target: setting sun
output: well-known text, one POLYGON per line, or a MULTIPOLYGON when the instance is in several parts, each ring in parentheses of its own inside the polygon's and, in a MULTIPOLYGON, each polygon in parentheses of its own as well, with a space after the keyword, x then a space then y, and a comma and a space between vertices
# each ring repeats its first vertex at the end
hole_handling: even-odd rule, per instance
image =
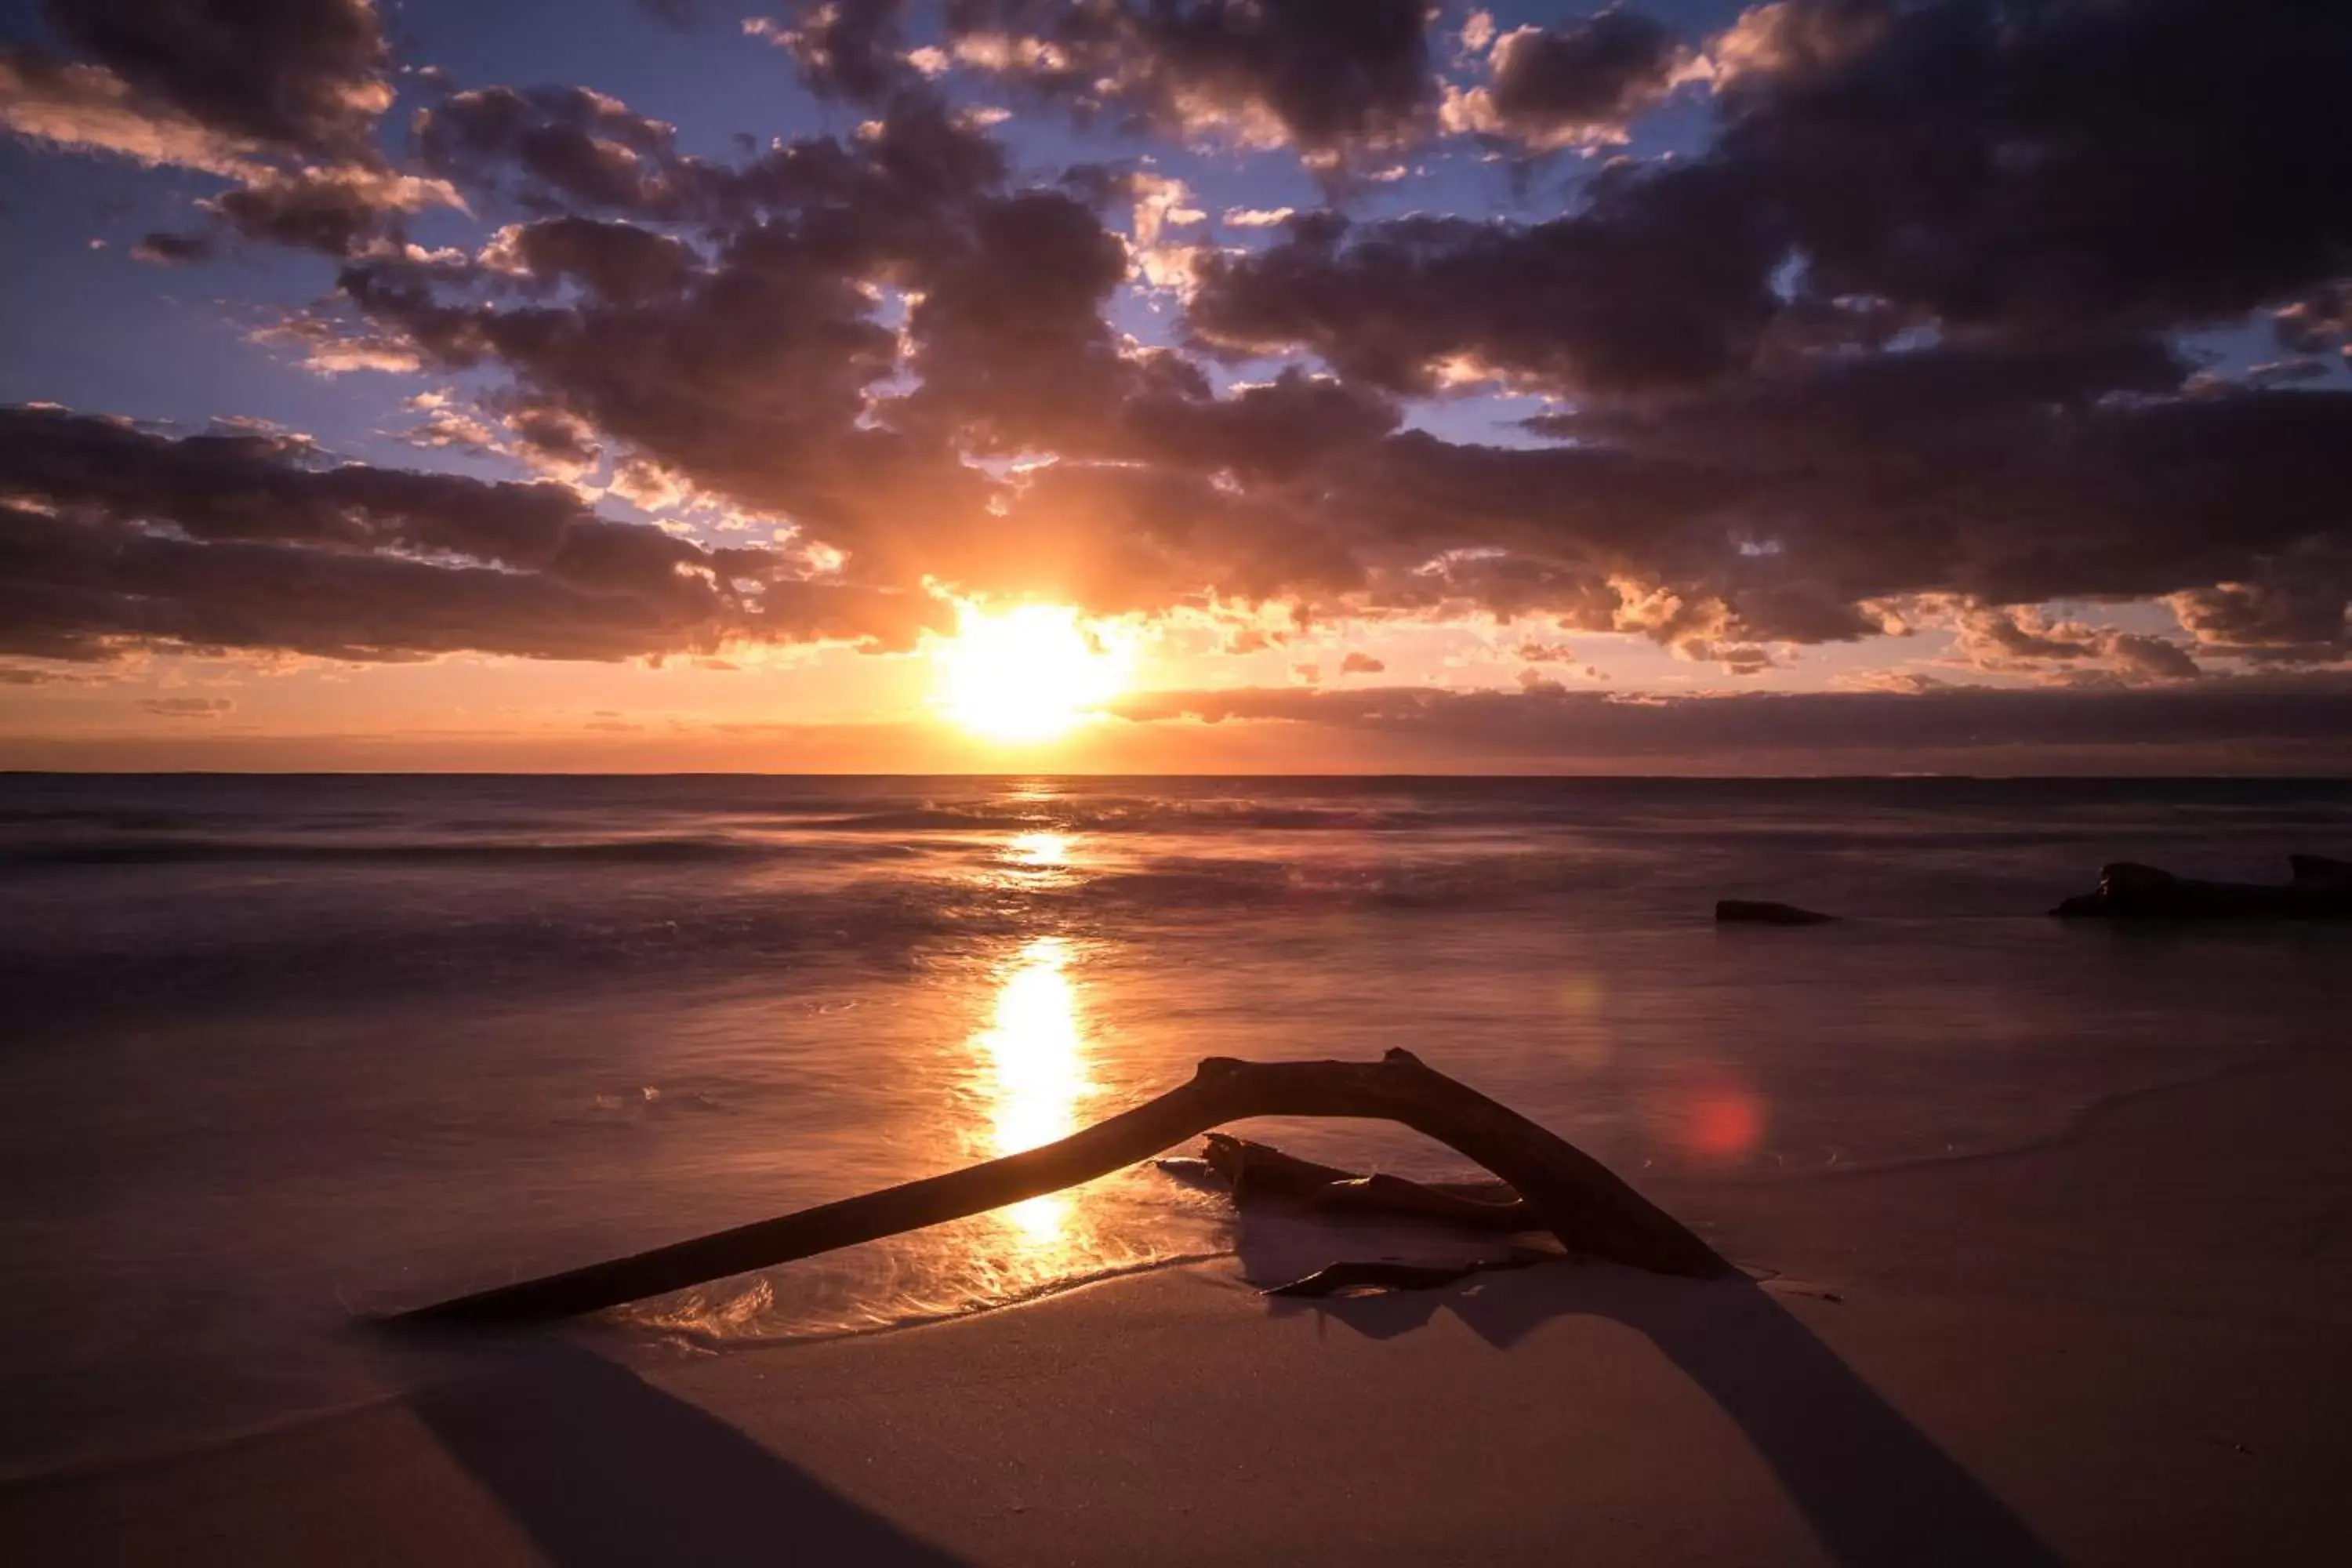
POLYGON ((1028 742, 1055 739, 1068 731, 1091 710, 1118 693, 1124 684, 1123 662, 1117 653, 1079 626, 1075 610, 1051 605, 1027 605, 996 614, 966 610, 957 637, 937 650, 942 672, 941 705, 949 719, 988 741, 1028 742))

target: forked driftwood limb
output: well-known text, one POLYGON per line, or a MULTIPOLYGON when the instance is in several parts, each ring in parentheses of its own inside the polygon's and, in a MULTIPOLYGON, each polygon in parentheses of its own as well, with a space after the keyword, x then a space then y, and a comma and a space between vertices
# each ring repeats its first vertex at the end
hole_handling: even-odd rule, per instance
POLYGON ((1666 1274, 1708 1278, 1729 1270, 1712 1248, 1590 1156, 1522 1116, 1427 1067, 1409 1052, 1393 1049, 1376 1064, 1328 1061, 1256 1063, 1220 1058, 1202 1060, 1190 1082, 1058 1142, 964 1169, 553 1276, 506 1285, 394 1316, 392 1324, 519 1324, 580 1314, 994 1209, 1108 1174, 1226 1122, 1273 1115, 1392 1120, 1437 1140, 1491 1171, 1523 1198, 1529 1215, 1572 1253, 1666 1274))

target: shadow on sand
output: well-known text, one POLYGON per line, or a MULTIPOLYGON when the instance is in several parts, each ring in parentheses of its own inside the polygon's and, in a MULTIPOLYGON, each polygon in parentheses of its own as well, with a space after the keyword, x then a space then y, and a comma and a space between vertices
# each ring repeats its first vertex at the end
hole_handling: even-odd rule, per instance
POLYGON ((550 1563, 566 1568, 603 1565, 783 1561, 871 1564, 882 1568, 961 1568, 961 1560, 899 1530, 765 1450, 730 1426, 577 1345, 549 1340, 512 1371, 432 1388, 412 1397, 410 1405, 459 1465, 494 1496, 550 1563))
MULTIPOLYGON (((1272 1300, 1276 1313, 1317 1312, 1365 1336, 1385 1340, 1426 1326, 1440 1310, 1450 1311, 1489 1343, 1507 1349, 1547 1320, 1578 1313, 1611 1319, 1644 1334, 1737 1424, 1809 1524, 1825 1552, 1843 1568, 1883 1568, 1889 1564, 2056 1568, 2062 1561, 2005 1504, 1876 1392, 1766 1289, 1747 1279, 1694 1283, 1605 1265, 1562 1262, 1516 1272, 1484 1275, 1445 1289, 1312 1300, 1272 1300)), ((1298 1232, 1277 1220, 1265 1226, 1244 1217, 1237 1237, 1244 1277, 1263 1282, 1294 1278, 1349 1251, 1334 1249, 1328 1224, 1321 1226, 1320 1258, 1302 1266, 1298 1232)))

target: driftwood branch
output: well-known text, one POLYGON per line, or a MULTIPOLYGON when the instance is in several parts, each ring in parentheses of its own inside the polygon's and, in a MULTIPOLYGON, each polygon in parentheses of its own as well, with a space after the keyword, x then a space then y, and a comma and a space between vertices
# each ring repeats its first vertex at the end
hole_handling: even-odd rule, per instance
MULTIPOLYGON (((1524 1117, 1425 1066, 1409 1052, 1392 1049, 1378 1063, 1202 1061, 1186 1084, 1063 1140, 964 1169, 553 1276, 499 1287, 397 1315, 393 1325, 526 1323, 580 1314, 995 1209, 1108 1174, 1227 1122, 1267 1115, 1394 1120, 1446 1144, 1495 1173, 1524 1200, 1527 1215, 1572 1253, 1676 1276, 1712 1277, 1729 1268, 1710 1247, 1591 1157, 1524 1117)), ((1456 1192, 1459 1203, 1494 1202, 1456 1192)))

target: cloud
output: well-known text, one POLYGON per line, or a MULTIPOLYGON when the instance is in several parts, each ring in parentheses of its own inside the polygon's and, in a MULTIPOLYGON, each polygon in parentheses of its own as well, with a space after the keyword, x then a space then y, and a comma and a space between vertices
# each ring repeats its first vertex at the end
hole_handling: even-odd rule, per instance
POLYGON ((16 46, 0 58, 0 116, 16 132, 71 145, 227 174, 244 174, 248 157, 260 154, 331 163, 374 162, 372 132, 394 96, 385 74, 390 57, 371 0, 316 0, 316 4, 258 5, 226 0, 51 0, 42 10, 50 31, 80 59, 66 62, 37 46, 16 46))
POLYGON ((1346 373, 1399 391, 1434 391, 1447 369, 1517 379, 1568 395, 1639 394, 1725 380, 1793 345, 1874 347, 1905 325, 2008 336, 2017 343, 2205 326, 2275 305, 2294 334, 2334 319, 2324 302, 2352 243, 2352 148, 2335 125, 2326 84, 2352 66, 2352 31, 2320 6, 2273 13, 2221 0, 2039 5, 2028 20, 1967 0, 1903 6, 1874 0, 1784 0, 1753 14, 1726 40, 1717 140, 1698 158, 1605 170, 1576 212, 1543 224, 1498 226, 1429 216, 1354 226, 1322 218, 1272 250, 1205 269, 1192 323, 1203 342, 1235 353, 1313 353, 1346 373))
POLYGON ((2326 6, 2260 7, 2217 0, 2047 5, 2020 15, 1963 0, 1901 6, 1889 0, 1787 0, 1750 14, 1718 52, 1737 60, 1722 86, 1726 125, 1709 159, 1735 172, 1782 214, 1818 295, 1874 294, 1956 325, 2040 333, 2221 321, 2341 274, 2352 209, 2336 196, 2352 180, 2352 149, 2336 131, 2326 86, 2352 64, 2352 28, 2326 6))
POLYGON ((2339 765, 2352 754, 2352 680, 2333 677, 2236 678, 2165 688, 2027 689, 1933 686, 1921 689, 1629 698, 1598 691, 1569 691, 1541 676, 1515 691, 1460 691, 1426 688, 1266 688, 1139 694, 1113 705, 1113 714, 1134 722, 1276 723, 1337 732, 1376 732, 1393 742, 1465 761, 1606 761, 1618 765, 1645 758, 1738 759, 1749 765, 1819 767, 1821 758, 1857 752, 1937 759, 1946 766, 1966 766, 1969 753, 2087 757, 2096 765, 2134 751, 2220 759, 2234 748, 2259 746, 2273 756, 2296 752, 2339 765))
POLYGON ((2352 656, 2352 622, 2347 622, 2347 580, 2339 561, 2334 571, 2298 571, 2294 563, 2282 562, 2271 576, 2260 581, 2226 581, 2171 595, 2168 604, 2202 652, 2274 664, 2334 662, 2352 656))
POLYGON ((235 710, 236 704, 232 699, 177 697, 142 700, 140 709, 152 715, 171 719, 192 720, 211 720, 220 718, 235 710))
POLYGON ((122 79, 101 68, 61 61, 37 51, 23 48, 0 55, 0 125, 20 136, 78 151, 110 153, 147 164, 187 167, 234 177, 257 171, 257 143, 204 123, 167 105, 142 100, 122 79))
POLYGON ((459 207, 463 202, 446 182, 395 174, 362 165, 262 174, 209 204, 229 228, 249 240, 316 250, 333 257, 353 256, 394 242, 395 217, 434 206, 459 207))
MULTIPOLYGON (((401 217, 428 206, 461 205, 446 184, 392 172, 374 139, 379 119, 394 101, 389 53, 372 0, 324 0, 300 5, 252 5, 226 0, 53 0, 43 11, 56 41, 79 58, 66 58, 42 44, 0 47, 0 126, 63 147, 210 173, 237 184, 205 205, 226 227, 250 239, 343 255, 399 243, 401 217)), ((201 258, 212 242, 202 235, 151 235, 133 253, 144 260, 170 262, 201 258)))
POLYGON ((923 627, 946 629, 942 605, 926 597, 798 578, 793 560, 770 549, 712 549, 652 527, 613 522, 585 510, 570 489, 327 462, 303 437, 247 432, 169 438, 114 419, 20 407, 0 412, 0 651, 50 659, 103 659, 150 645, 211 650, 283 650, 352 660, 399 659, 458 650, 573 659, 715 650, 726 641, 845 640, 905 647, 923 627))
POLYGON ((703 165, 675 152, 675 127, 632 111, 618 100, 583 87, 487 87, 457 91, 416 111, 410 126, 424 163, 436 173, 494 194, 508 186, 527 205, 541 211, 561 210, 558 205, 682 219, 707 206, 713 195, 698 180, 703 165))
POLYGON ((2080 679, 2095 671, 2124 682, 2196 679, 2205 673, 2185 647, 2161 637, 2074 621, 2058 621, 2038 608, 1963 605, 1957 612, 1954 652, 1958 659, 1989 673, 2061 673, 2064 679, 2080 679))
POLYGON ((1708 382, 1741 369, 1781 305, 1769 285, 1783 239, 1747 186, 1709 166, 1614 170, 1595 178, 1585 211, 1533 226, 1425 215, 1358 225, 1328 213, 1293 221, 1288 238, 1266 250, 1205 260, 1186 324, 1197 340, 1213 350, 1252 358, 1307 351, 1347 375, 1396 393, 1426 396, 1450 382, 1491 377, 1567 392, 1639 393, 1708 382))
POLYGON ((1340 674, 1375 674, 1383 672, 1387 668, 1383 660, 1358 650, 1350 650, 1346 655, 1340 666, 1340 674))
POLYGON ((132 247, 131 254, 134 259, 163 266, 180 265, 210 258, 215 247, 212 237, 203 233, 180 233, 158 231, 149 233, 132 247))
POLYGON ((1539 152, 1624 142, 1630 121, 1658 102, 1693 70, 1694 56, 1666 26, 1639 13, 1614 8, 1550 27, 1521 26, 1492 41, 1487 83, 1469 89, 1448 86, 1441 119, 1447 131, 1474 133, 1539 152))
MULTIPOLYGON (((1363 174, 1440 127, 1440 68, 1455 75, 1454 121, 1520 149, 1604 142, 1699 64, 1663 26, 1623 9, 1509 33, 1467 28, 1468 54, 1433 64, 1422 3, 791 5, 754 31, 868 118, 853 131, 693 156, 668 124, 585 87, 433 86, 414 117, 415 173, 365 149, 389 94, 373 11, 340 1, 253 49, 292 86, 257 105, 253 72, 152 54, 232 7, 100 5, 49 54, 16 50, 1 102, 118 113, 197 142, 242 184, 214 203, 223 232, 337 257, 336 293, 263 329, 320 371, 425 368, 469 387, 469 411, 424 409, 411 440, 498 450, 569 481, 605 473, 622 498, 732 513, 789 541, 756 562, 630 535, 619 579, 583 581, 577 553, 505 559, 457 519, 553 516, 583 550, 612 527, 553 485, 436 497, 461 543, 440 542, 395 489, 436 477, 343 469, 287 445, 231 455, 130 431, 122 479, 170 468, 168 492, 121 500, 102 468, 23 491, 11 528, 111 530, 159 581, 246 551, 252 572, 378 573, 350 605, 415 571, 496 573, 466 593, 533 595, 510 637, 472 622, 435 632, 403 609, 373 644, 247 608, 262 643, 341 647, 688 648, 733 635, 905 635, 925 590, 1064 595, 1094 610, 1489 616, 1541 627, 1521 650, 1530 668, 1555 630, 1641 635, 1697 666, 1763 676, 1815 645, 1931 630, 1956 639, 1948 659, 2013 677, 2229 686, 2214 667, 2344 660, 2352 527, 2343 506, 2352 399, 2320 364, 2343 344, 2352 162, 2328 100, 2352 44, 2325 9, 2165 0, 1996 8, 1950 0, 1779 0, 1709 41, 1714 138, 1680 156, 1604 163, 1558 209, 1507 221, 1230 208, 1256 249, 1217 249, 1189 186, 1142 160, 1033 176, 950 92, 1024 89, 1112 133, 1292 148, 1321 172, 1363 174), (1505 445, 1440 438, 1414 403, 1498 385, 1547 402, 1505 445), (2252 319, 2294 356, 2233 378, 2199 373, 2185 333, 2252 319), (472 253, 408 246, 404 216, 460 202, 499 222, 472 253), (188 479, 204 455, 250 478, 275 532, 207 532, 236 509, 188 479), (337 534, 287 531, 339 485, 353 492, 337 534), (2171 606, 2178 638, 2103 606, 2153 597, 2171 606), (1182 324, 1158 344, 1137 341, 1152 309, 1182 324)), ((241 641, 238 626, 195 615, 83 632, 64 637, 241 641)), ((199 247, 164 236, 142 248, 156 260, 199 247)))
MULTIPOLYGON (((1256 0, 1249 5, 1120 0, 1075 6, 1035 0, 961 0, 948 8, 949 28, 941 45, 929 47, 926 63, 979 72, 1072 108, 1081 121, 1183 139, 1250 147, 1290 146, 1314 167, 1336 172, 1362 154, 1416 142, 1433 126, 1438 91, 1426 34, 1431 9, 1423 0, 1256 0)), ((843 49, 832 37, 880 37, 904 9, 896 0, 838 0, 813 10, 832 19, 825 38, 828 60, 866 58, 843 49)), ((835 63, 829 73, 837 80, 850 79, 835 63)))
POLYGON ((913 83, 918 77, 904 33, 906 0, 801 0, 790 9, 787 21, 755 16, 742 24, 747 35, 763 38, 793 56, 803 81, 821 95, 872 104, 913 83))

